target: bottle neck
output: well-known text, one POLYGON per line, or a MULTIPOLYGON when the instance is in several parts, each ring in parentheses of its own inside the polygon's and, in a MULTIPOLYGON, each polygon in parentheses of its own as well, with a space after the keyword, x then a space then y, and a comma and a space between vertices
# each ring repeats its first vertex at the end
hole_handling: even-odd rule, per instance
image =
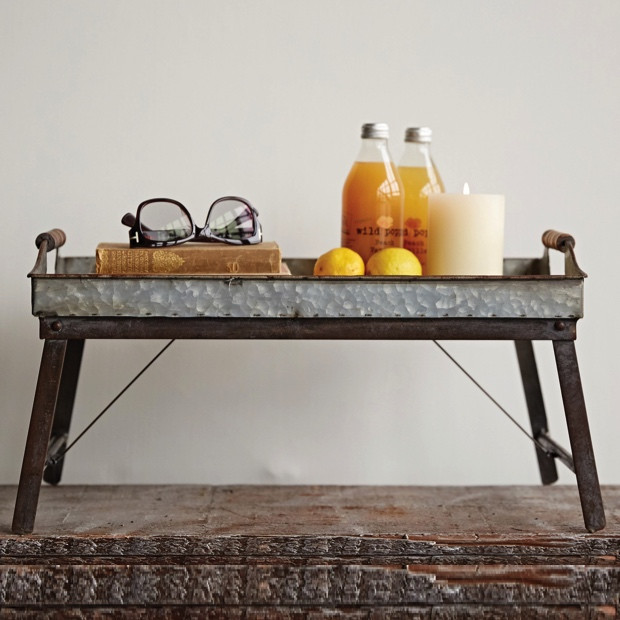
POLYGON ((434 166, 431 155, 430 144, 429 142, 405 142, 403 154, 399 163, 400 166, 423 167, 429 168, 434 166))
POLYGON ((361 148, 355 161, 362 162, 374 162, 391 163, 392 159, 388 149, 387 140, 383 138, 364 138, 361 142, 361 148))

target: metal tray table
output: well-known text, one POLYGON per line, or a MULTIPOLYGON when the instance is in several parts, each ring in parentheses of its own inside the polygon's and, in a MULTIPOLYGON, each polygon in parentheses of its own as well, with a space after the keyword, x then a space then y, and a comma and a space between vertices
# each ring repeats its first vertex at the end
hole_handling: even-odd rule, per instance
POLYGON ((33 314, 38 317, 44 345, 14 512, 13 532, 27 533, 33 530, 42 479, 54 485, 60 482, 63 460, 54 460, 66 447, 85 339, 95 338, 150 339, 213 339, 236 338, 259 339, 441 339, 514 340, 516 348, 542 482, 546 485, 557 481, 556 458, 575 472, 586 529, 594 531, 604 528, 605 517, 575 349, 576 323, 583 315, 584 274, 575 259, 573 236, 548 230, 543 235, 544 252, 540 259, 504 259, 504 276, 420 277, 313 277, 311 259, 287 259, 290 275, 241 276, 96 275, 94 258, 65 258, 56 253, 55 274, 47 273, 47 253, 64 245, 66 235, 58 228, 37 237, 38 256, 31 277, 33 314), (533 348, 533 340, 552 340, 572 452, 566 451, 550 437, 533 348), (565 275, 549 275, 549 248, 565 253, 565 275))

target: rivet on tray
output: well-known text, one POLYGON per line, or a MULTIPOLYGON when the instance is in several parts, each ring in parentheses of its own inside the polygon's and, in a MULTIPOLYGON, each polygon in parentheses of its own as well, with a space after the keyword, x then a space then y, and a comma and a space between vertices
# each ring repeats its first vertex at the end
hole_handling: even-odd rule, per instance
POLYGON ((62 330, 63 326, 61 321, 57 320, 51 324, 51 329, 56 332, 60 332, 62 330))
POLYGON ((562 321, 556 321, 554 325, 555 329, 559 331, 564 331, 566 328, 566 324, 562 321))

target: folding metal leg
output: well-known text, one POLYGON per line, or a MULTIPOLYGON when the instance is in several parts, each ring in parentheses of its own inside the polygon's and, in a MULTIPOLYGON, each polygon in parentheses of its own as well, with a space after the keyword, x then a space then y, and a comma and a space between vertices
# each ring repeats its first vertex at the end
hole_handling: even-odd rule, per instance
POLYGON ((569 435, 577 482, 585 525, 588 530, 592 532, 604 528, 606 522, 590 432, 574 342, 570 340, 554 340, 553 345, 569 435))
MULTIPOLYGON (((84 347, 84 340, 68 340, 67 346, 52 429, 48 453, 48 458, 60 453, 66 448, 77 387, 84 347)), ((54 485, 60 482, 64 462, 63 458, 56 463, 47 465, 44 470, 43 477, 44 481, 54 485)))
POLYGON ((67 344, 67 340, 45 340, 24 455, 17 494, 12 526, 12 531, 17 534, 29 533, 33 531, 43 473, 61 380, 67 344))
MULTIPOLYGON (((533 438, 537 439, 548 432, 548 424, 532 341, 528 340, 515 341, 516 351, 529 414, 533 438)), ((558 478, 557 470, 554 458, 543 451, 540 447, 536 446, 536 452, 542 483, 546 485, 556 482, 558 478)))

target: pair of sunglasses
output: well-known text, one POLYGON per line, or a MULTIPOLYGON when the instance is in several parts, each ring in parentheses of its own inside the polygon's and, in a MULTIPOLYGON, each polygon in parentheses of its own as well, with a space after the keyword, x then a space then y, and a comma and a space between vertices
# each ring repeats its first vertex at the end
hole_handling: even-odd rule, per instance
POLYGON ((125 214, 120 222, 129 227, 130 247, 163 247, 175 245, 189 241, 212 242, 221 242, 238 245, 256 244, 262 242, 262 230, 258 218, 258 212, 246 199, 234 196, 226 196, 216 200, 209 209, 204 227, 197 226, 185 206, 176 200, 165 198, 157 198, 146 200, 139 205, 135 216, 130 213, 125 214))

